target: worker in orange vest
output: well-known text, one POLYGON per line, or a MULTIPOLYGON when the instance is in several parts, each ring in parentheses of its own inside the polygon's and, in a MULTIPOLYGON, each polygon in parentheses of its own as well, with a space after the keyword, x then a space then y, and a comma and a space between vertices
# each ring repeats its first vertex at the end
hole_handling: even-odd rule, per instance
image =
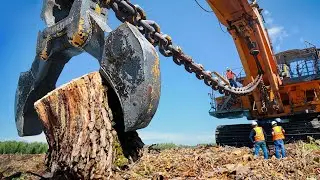
POLYGON ((230 68, 227 67, 227 69, 226 76, 231 86, 237 88, 238 87, 236 81, 234 80, 236 75, 236 74, 232 72, 230 68))
POLYGON ((260 148, 262 149, 264 155, 264 159, 268 159, 268 152, 265 140, 266 134, 262 127, 259 127, 256 121, 253 121, 252 124, 252 128, 253 128, 251 132, 250 133, 249 137, 252 142, 254 144, 255 151, 254 154, 256 158, 259 154, 260 148))
POLYGON ((276 121, 272 121, 271 123, 272 127, 272 135, 274 143, 275 148, 275 152, 276 158, 280 159, 279 149, 280 151, 281 149, 282 158, 286 157, 286 153, 283 139, 285 139, 284 133, 285 135, 285 130, 280 126, 278 126, 276 121))

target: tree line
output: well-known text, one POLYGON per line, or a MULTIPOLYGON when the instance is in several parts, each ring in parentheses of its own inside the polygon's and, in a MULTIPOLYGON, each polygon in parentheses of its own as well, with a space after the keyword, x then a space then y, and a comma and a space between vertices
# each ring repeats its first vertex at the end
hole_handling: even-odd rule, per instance
POLYGON ((0 154, 39 154, 46 153, 48 149, 48 145, 46 143, 34 142, 30 143, 18 141, 0 141, 0 154))

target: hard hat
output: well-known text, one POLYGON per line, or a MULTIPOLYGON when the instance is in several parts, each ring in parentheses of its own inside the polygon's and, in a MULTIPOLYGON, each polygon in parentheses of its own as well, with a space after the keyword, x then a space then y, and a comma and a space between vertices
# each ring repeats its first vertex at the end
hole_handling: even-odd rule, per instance
POLYGON ((277 122, 281 122, 281 119, 280 118, 276 118, 275 121, 277 122))
POLYGON ((255 126, 259 124, 255 121, 252 121, 252 126, 255 126))
POLYGON ((230 68, 228 67, 225 69, 230 70, 230 68))
POLYGON ((272 125, 274 125, 278 123, 276 121, 272 121, 271 124, 272 125))

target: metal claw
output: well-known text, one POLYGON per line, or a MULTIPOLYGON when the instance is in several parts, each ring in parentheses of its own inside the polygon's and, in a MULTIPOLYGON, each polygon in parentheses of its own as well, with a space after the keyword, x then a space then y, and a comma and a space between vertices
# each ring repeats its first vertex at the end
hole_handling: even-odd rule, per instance
POLYGON ((146 127, 150 122, 156 111, 159 102, 160 94, 160 71, 159 58, 155 49, 139 31, 136 27, 128 23, 124 23, 110 34, 105 41, 105 48, 101 62, 101 73, 109 83, 117 95, 120 101, 123 114, 125 131, 131 131, 146 127))

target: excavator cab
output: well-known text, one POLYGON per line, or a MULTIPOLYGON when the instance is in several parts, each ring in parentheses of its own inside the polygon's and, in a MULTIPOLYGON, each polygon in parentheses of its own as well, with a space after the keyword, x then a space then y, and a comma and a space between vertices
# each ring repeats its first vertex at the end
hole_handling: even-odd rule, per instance
POLYGON ((315 47, 310 47, 312 48, 300 49, 295 49, 282 52, 279 53, 275 55, 276 57, 279 69, 279 74, 281 74, 283 78, 282 83, 283 81, 283 85, 285 85, 292 84, 305 81, 315 80, 320 78, 320 65, 319 54, 320 50, 315 47))

